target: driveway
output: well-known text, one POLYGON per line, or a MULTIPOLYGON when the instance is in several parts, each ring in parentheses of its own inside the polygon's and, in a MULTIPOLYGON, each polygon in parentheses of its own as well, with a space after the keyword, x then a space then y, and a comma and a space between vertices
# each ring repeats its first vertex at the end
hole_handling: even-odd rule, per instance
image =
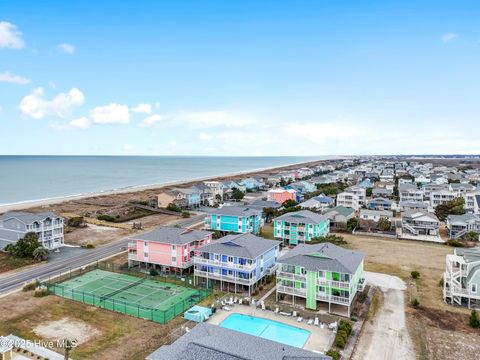
POLYGON ((415 354, 411 340, 406 326, 405 315, 404 293, 406 286, 404 282, 398 277, 377 273, 366 272, 365 276, 367 284, 378 287, 382 292, 384 296, 383 303, 372 322, 366 322, 361 337, 354 354, 353 359, 358 360, 368 359, 371 360, 406 360, 415 359, 415 354))

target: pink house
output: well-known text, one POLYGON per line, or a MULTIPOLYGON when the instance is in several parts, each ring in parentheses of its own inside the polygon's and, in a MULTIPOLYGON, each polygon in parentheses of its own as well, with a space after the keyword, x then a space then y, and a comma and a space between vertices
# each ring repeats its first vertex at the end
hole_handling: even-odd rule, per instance
POLYGON ((133 236, 129 239, 128 248, 128 263, 130 268, 136 266, 159 270, 168 273, 182 273, 193 265, 193 259, 195 251, 205 245, 211 242, 213 233, 208 231, 177 228, 175 227, 158 227, 150 232, 133 236))
POLYGON ((272 189, 267 192, 267 199, 270 201, 274 201, 280 204, 282 204, 287 200, 291 200, 296 201, 296 190, 290 189, 272 189))

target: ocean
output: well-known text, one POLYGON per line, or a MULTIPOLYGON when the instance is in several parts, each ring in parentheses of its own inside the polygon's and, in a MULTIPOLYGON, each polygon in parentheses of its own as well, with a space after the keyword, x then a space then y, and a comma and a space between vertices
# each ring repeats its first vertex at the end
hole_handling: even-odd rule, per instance
POLYGON ((169 183, 174 182, 235 173, 325 159, 332 157, 211 157, 177 156, 0 156, 0 205, 2 205, 99 193, 122 189, 169 183))

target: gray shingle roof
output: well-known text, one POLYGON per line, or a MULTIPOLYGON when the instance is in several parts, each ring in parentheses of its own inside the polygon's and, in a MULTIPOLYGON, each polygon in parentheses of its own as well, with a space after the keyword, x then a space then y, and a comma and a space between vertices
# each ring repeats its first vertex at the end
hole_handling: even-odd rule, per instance
POLYGON ((261 200, 256 200, 249 205, 252 208, 258 209, 269 208, 273 208, 275 209, 280 207, 282 205, 275 201, 261 200))
POLYGON ((287 221, 291 223, 299 223, 318 224, 328 219, 325 215, 315 213, 308 210, 302 210, 295 212, 290 212, 280 216, 274 219, 275 222, 279 220, 283 221, 287 221))
POLYGON ((355 213, 355 210, 352 208, 341 206, 335 206, 335 207, 328 209, 324 212, 324 215, 331 217, 333 217, 328 215, 334 215, 338 214, 342 215, 346 217, 352 214, 353 213, 355 213))
POLYGON ((216 209, 210 213, 215 215, 236 216, 251 216, 255 215, 257 216, 261 216, 262 211, 258 209, 250 208, 247 206, 224 206, 221 208, 216 209))
POLYGON ((220 239, 216 240, 201 248, 201 251, 204 252, 243 257, 249 259, 254 259, 268 251, 281 243, 280 241, 265 239, 254 235, 250 233, 242 234, 228 235, 220 239))
POLYGON ((153 353, 146 357, 147 360, 305 360, 309 359, 332 360, 329 356, 319 354, 298 348, 275 342, 258 337, 246 334, 214 325, 201 323, 170 345, 160 347, 153 353))
POLYGON ((345 249, 337 246, 331 243, 322 243, 320 244, 302 244, 298 245, 277 261, 279 263, 302 266, 308 271, 318 271, 322 270, 327 271, 331 271, 343 273, 354 274, 364 258, 364 254, 360 252, 345 249))
POLYGON ((54 218, 59 217, 53 212, 50 211, 46 212, 37 213, 19 212, 8 212, 4 214, 0 215, 0 221, 2 221, 13 218, 17 219, 22 222, 26 224, 30 224, 36 221, 42 221, 46 218, 49 217, 54 218))
POLYGON ((462 215, 448 215, 447 220, 452 224, 472 223, 476 221, 480 221, 480 217, 474 214, 464 214, 462 215))
POLYGON ((134 240, 142 240, 156 242, 161 243, 181 245, 189 243, 196 240, 200 240, 214 233, 209 231, 186 229, 182 228, 170 227, 164 227, 160 226, 150 232, 133 236, 129 239, 134 240))

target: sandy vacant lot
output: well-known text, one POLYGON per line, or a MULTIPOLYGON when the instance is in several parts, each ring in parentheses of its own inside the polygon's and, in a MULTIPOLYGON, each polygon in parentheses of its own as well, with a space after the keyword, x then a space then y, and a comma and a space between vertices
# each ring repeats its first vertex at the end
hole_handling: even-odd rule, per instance
MULTIPOLYGON (((406 282, 407 287, 405 297, 407 326, 414 346, 417 358, 434 360, 467 359, 475 359, 480 351, 480 331, 472 329, 468 325, 469 309, 453 307, 444 303, 442 297, 442 289, 439 283, 445 268, 445 255, 453 252, 453 248, 445 245, 390 239, 347 235, 343 235, 355 250, 363 251, 366 255, 365 266, 366 271, 374 271, 398 276, 406 282), (417 310, 409 306, 412 298, 417 298, 421 304, 417 310), (414 270, 420 271, 420 278, 416 280, 411 279, 410 272, 414 270)), ((384 294, 388 301, 389 294, 384 294)))
POLYGON ((41 337, 57 341, 60 341, 64 339, 75 340, 77 344, 82 344, 100 335, 100 331, 84 322, 66 317, 59 320, 42 323, 33 329, 34 333, 41 337))
POLYGON ((95 224, 89 224, 84 228, 78 228, 72 229, 72 231, 65 234, 65 243, 72 245, 84 245, 88 244, 99 245, 107 243, 111 241, 119 239, 128 235, 130 232, 126 231, 126 230, 110 227, 94 225, 95 224))

